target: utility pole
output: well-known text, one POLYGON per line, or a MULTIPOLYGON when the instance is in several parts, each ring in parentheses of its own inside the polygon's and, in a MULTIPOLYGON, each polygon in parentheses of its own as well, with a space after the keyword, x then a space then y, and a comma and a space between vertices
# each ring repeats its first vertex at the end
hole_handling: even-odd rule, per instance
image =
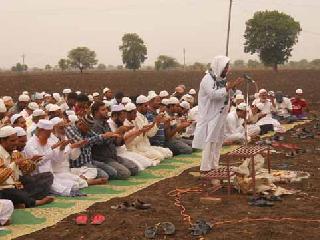
POLYGON ((22 57, 22 62, 24 66, 25 64, 25 57, 26 57, 24 53, 23 54, 21 57, 22 57))
POLYGON ((185 63, 186 65, 185 58, 185 52, 186 54, 185 48, 183 48, 183 52, 184 66, 184 71, 186 66, 185 63))
POLYGON ((228 56, 229 52, 229 42, 230 32, 231 18, 232 2, 234 0, 230 0, 229 10, 228 19, 228 25, 227 34, 226 49, 226 56, 228 56))

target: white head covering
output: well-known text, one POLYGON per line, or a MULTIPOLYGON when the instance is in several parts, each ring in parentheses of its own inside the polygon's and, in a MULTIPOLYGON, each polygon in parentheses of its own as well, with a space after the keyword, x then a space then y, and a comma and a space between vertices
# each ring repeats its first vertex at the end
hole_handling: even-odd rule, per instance
POLYGON ((148 97, 149 101, 158 96, 155 91, 149 91, 148 97))
POLYGON ((79 95, 81 94, 81 91, 76 91, 76 94, 79 95))
POLYGON ((92 95, 88 95, 89 101, 91 102, 95 101, 94 100, 92 95))
POLYGON ((0 138, 5 138, 10 136, 16 134, 16 129, 11 126, 5 126, 1 128, 0 129, 0 138))
POLYGON ((238 95, 236 95, 235 99, 238 100, 244 100, 244 98, 245 100, 244 95, 240 94, 238 95))
POLYGON ((297 89, 296 92, 296 94, 303 94, 303 90, 301 89, 297 89))
POLYGON ((51 97, 51 95, 47 93, 46 93, 42 96, 47 97, 51 97))
POLYGON ((21 114, 15 114, 11 116, 10 120, 11 124, 15 124, 14 123, 18 118, 23 117, 21 114))
POLYGON ((133 103, 128 103, 127 105, 126 103, 125 110, 125 111, 129 112, 135 110, 136 109, 136 105, 133 103))
POLYGON ((161 104, 168 106, 167 105, 169 104, 170 100, 168 99, 162 99, 161 104))
POLYGON ((37 125, 38 128, 46 130, 52 130, 53 128, 53 123, 49 120, 44 119, 40 119, 37 125))
POLYGON ((168 92, 164 90, 165 91, 161 91, 159 94, 159 96, 162 98, 170 96, 169 95, 169 93, 168 92))
POLYGON ((189 92, 190 95, 195 95, 196 94, 196 90, 194 89, 190 89, 189 92))
POLYGON ((55 104, 51 104, 48 108, 49 113, 50 112, 54 112, 62 109, 57 105, 55 104))
POLYGON ((5 96, 2 98, 4 102, 10 101, 13 100, 11 96, 5 96))
POLYGON ((79 120, 77 116, 78 115, 69 115, 68 117, 69 121, 73 124, 75 124, 75 122, 77 122, 79 120))
POLYGON ((23 128, 19 127, 18 127, 13 128, 16 130, 16 133, 18 137, 26 136, 27 135, 25 130, 23 128))
POLYGON ((190 103, 189 103, 186 101, 182 101, 180 104, 181 107, 188 110, 190 109, 190 103))
POLYGON ((30 102, 28 105, 28 107, 29 109, 35 111, 33 110, 39 109, 39 105, 35 102, 30 102))
POLYGON ((260 89, 259 92, 259 94, 267 93, 267 90, 265 89, 260 89))
POLYGON ((106 87, 106 88, 103 89, 103 94, 109 91, 110 89, 106 87))
POLYGON ((141 95, 137 97, 136 102, 138 104, 143 104, 148 102, 149 101, 148 97, 144 96, 145 95, 141 95))
POLYGON ((121 104, 117 105, 113 105, 111 111, 114 112, 120 112, 124 110, 124 106, 121 104))
POLYGON ((67 110, 65 111, 66 115, 70 116, 68 115, 76 115, 75 112, 76 111, 71 110, 67 110))
POLYGON ((52 95, 54 99, 58 102, 61 100, 60 94, 58 93, 53 93, 52 95))
POLYGON ((53 125, 54 126, 64 121, 63 119, 58 117, 55 117, 50 120, 53 125))
POLYGON ((33 111, 32 116, 35 117, 42 116, 46 115, 45 111, 44 111, 41 109, 37 109, 33 111))
POLYGON ((23 94, 19 96, 18 101, 21 102, 29 102, 30 101, 30 97, 27 95, 23 95, 23 94))
POLYGON ((29 92, 28 91, 24 91, 23 90, 22 95, 29 95, 29 92))
POLYGON ((70 89, 63 89, 63 94, 68 94, 72 92, 72 90, 70 89))
POLYGON ((94 97, 98 97, 100 94, 97 92, 95 92, 91 95, 94 97))
POLYGON ((4 113, 7 112, 7 109, 5 105, 3 100, 1 98, 0 100, 0 113, 4 113))
POLYGON ((215 56, 213 60, 211 66, 213 72, 216 76, 218 81, 223 79, 220 77, 227 64, 230 62, 230 58, 229 58, 225 56, 215 56))
POLYGON ((168 104, 178 104, 181 102, 177 99, 179 98, 174 97, 170 97, 169 100, 168 104))
POLYGON ((131 103, 132 102, 130 98, 128 97, 123 97, 121 103, 124 104, 131 103))
POLYGON ((248 110, 247 109, 247 104, 243 102, 244 103, 240 103, 237 107, 237 109, 244 111, 248 110))
POLYGON ((191 101, 195 98, 194 97, 188 94, 185 95, 181 97, 183 98, 180 99, 187 101, 191 101))
POLYGON ((34 98, 36 100, 42 100, 44 96, 44 94, 37 92, 36 91, 34 98))
POLYGON ((268 94, 270 96, 275 96, 275 92, 273 91, 269 91, 268 94))
POLYGON ((108 106, 108 108, 112 106, 112 102, 107 100, 103 100, 103 104, 104 103, 107 108, 108 106))

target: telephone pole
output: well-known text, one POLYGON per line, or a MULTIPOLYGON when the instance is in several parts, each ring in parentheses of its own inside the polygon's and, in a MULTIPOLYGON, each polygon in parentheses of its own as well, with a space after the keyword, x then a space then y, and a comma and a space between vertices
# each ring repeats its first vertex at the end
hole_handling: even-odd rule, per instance
POLYGON ((185 59, 185 55, 186 51, 184 47, 183 49, 183 53, 184 65, 184 71, 186 66, 185 63, 186 65, 185 59))
POLYGON ((26 55, 23 53, 21 57, 22 57, 22 62, 24 66, 25 64, 25 59, 26 55))
POLYGON ((230 32, 231 18, 232 2, 234 0, 230 0, 229 8, 228 21, 227 37, 226 46, 226 56, 228 56, 229 52, 229 42, 230 32))

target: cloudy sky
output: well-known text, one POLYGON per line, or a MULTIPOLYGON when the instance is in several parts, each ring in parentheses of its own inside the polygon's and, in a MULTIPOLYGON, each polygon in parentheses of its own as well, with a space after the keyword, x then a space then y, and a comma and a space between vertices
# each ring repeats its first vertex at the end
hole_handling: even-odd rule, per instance
MULTIPOLYGON (((45 64, 55 65, 60 58, 65 57, 70 49, 79 46, 86 46, 96 51, 99 61, 103 63, 116 65, 121 64, 121 55, 118 49, 123 34, 129 32, 136 32, 142 37, 148 48, 148 59, 146 64, 152 65, 159 54, 164 54, 172 56, 183 62, 183 48, 186 48, 186 57, 187 63, 200 62, 211 62, 212 56, 225 53, 227 16, 229 0, 88 0, 0 0, 0 22, 1 26, 0 47, 0 68, 7 68, 22 60, 21 56, 24 52, 26 56, 26 63, 30 66, 44 67, 45 64)), ((243 36, 246 20, 253 16, 254 12, 258 10, 279 10, 291 15, 300 22, 303 30, 293 53, 293 60, 320 58, 320 31, 319 24, 320 0, 234 0, 232 12, 232 29, 230 41, 230 57, 234 59, 248 59, 253 57, 243 52, 243 36)))

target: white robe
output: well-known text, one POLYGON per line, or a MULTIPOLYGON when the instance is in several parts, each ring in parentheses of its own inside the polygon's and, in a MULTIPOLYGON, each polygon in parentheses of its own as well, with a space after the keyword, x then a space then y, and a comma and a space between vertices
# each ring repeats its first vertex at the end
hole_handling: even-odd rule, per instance
POLYGON ((72 189, 77 189, 77 183, 73 179, 65 178, 61 178, 53 173, 52 163, 55 162, 62 162, 64 159, 64 151, 62 151, 58 148, 52 150, 52 144, 49 138, 46 145, 41 145, 39 142, 38 137, 34 135, 28 141, 24 150, 25 155, 30 158, 36 155, 40 155, 43 156, 42 160, 38 162, 36 169, 33 173, 34 174, 46 172, 50 172, 54 174, 54 179, 51 187, 51 191, 55 194, 65 196, 69 196, 72 189))
MULTIPOLYGON (((129 151, 127 149, 125 145, 121 145, 123 146, 118 146, 116 147, 117 153, 117 155, 121 157, 129 160, 135 163, 138 167, 140 171, 145 169, 150 166, 153 166, 154 164, 152 160, 142 155, 135 152, 129 151)), ((117 126, 115 122, 110 118, 109 120, 108 118, 108 122, 112 132, 114 132, 117 130, 117 126)))
POLYGON ((4 199, 0 199, 0 225, 4 225, 10 218, 14 210, 14 206, 11 200, 4 199))

